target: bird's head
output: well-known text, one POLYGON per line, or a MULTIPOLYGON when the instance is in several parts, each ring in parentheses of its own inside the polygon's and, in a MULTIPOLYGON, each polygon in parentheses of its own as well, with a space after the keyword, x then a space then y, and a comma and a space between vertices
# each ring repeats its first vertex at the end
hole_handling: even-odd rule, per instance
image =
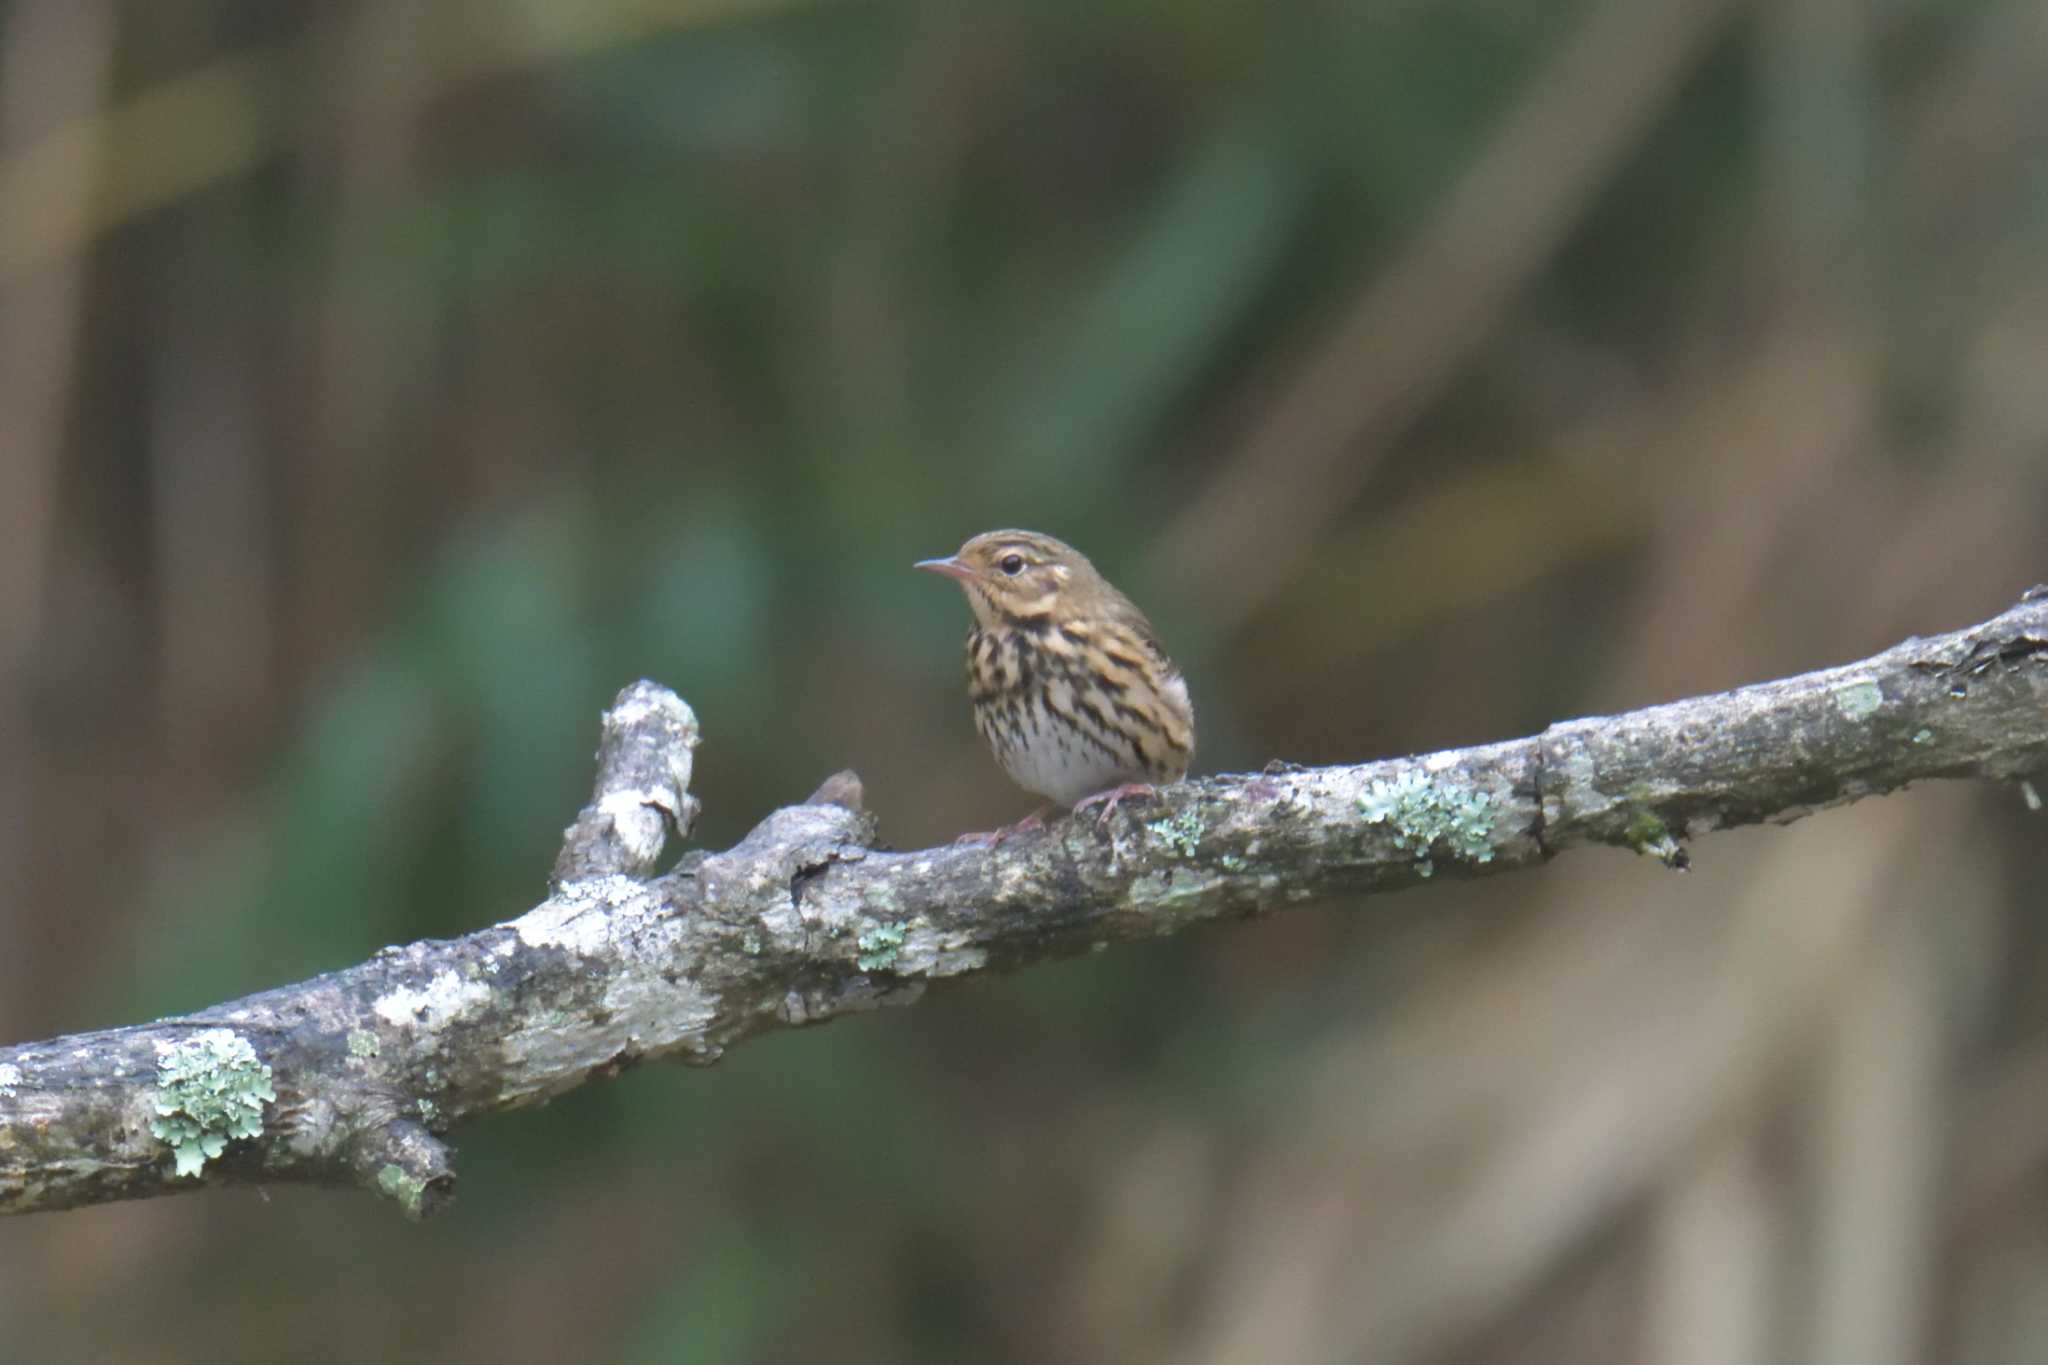
POLYGON ((920 561, 914 566, 950 577, 960 582, 978 622, 985 628, 1055 621, 1096 590, 1101 581, 1091 563, 1075 549, 1050 536, 1023 530, 999 530, 973 536, 952 557, 920 561))

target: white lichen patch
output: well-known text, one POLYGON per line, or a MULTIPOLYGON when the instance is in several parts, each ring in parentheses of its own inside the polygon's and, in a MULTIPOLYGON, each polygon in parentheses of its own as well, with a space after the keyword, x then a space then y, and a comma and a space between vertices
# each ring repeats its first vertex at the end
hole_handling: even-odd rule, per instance
POLYGON ((644 815, 660 820, 662 808, 667 798, 667 793, 660 789, 627 788, 610 791, 599 800, 598 807, 605 815, 615 821, 634 819, 644 815))
POLYGON ((1129 900, 1133 906, 1171 909, 1199 903, 1208 897, 1217 884, 1217 879, 1209 874, 1180 869, 1150 873, 1136 879, 1129 888, 1129 900))
POLYGON ((614 916, 639 914, 642 885, 621 874, 582 881, 511 923, 521 942, 530 947, 562 947, 586 956, 599 955, 606 949, 618 927, 614 916))
POLYGON ((1867 679, 1837 684, 1831 691, 1835 706, 1845 719, 1852 721, 1862 721, 1878 711, 1884 700, 1882 690, 1876 681, 1867 679))
POLYGON ((708 1050, 703 1038, 719 1015, 719 998, 684 978, 671 983, 654 970, 635 968, 619 973, 590 1012, 549 1012, 531 1017, 500 1044, 510 1067, 509 1082, 515 1089, 534 1080, 543 1082, 530 1097, 536 1100, 580 1084, 581 1072, 607 1064, 623 1054, 654 1057, 672 1054, 700 1054, 708 1050))
POLYGON ((948 944, 938 941, 927 934, 914 934, 898 951, 892 969, 899 976, 945 977, 977 971, 987 967, 988 950, 977 946, 948 944))
POLYGON ((669 689, 644 686, 629 689, 630 694, 603 713, 602 722, 606 729, 614 732, 636 727, 651 718, 660 717, 678 729, 680 742, 686 749, 696 747, 701 741, 700 726, 692 708, 669 689))
POLYGON ((230 1029, 208 1029, 175 1043, 157 1040, 158 1084, 150 1132, 173 1149, 176 1175, 197 1177, 207 1159, 219 1156, 230 1139, 256 1137, 263 1131, 262 1106, 275 1098, 271 1067, 261 1061, 246 1038, 230 1029))
POLYGON ((984 970, 988 963, 988 953, 986 949, 975 947, 938 950, 929 966, 923 969, 924 974, 935 976, 951 976, 984 970))
POLYGON ((1018 895, 1027 888, 1031 880, 1031 875, 1025 868, 1021 861, 1000 863, 998 867, 997 891, 1005 897, 1018 895))
POLYGON ((22 1083, 23 1075, 19 1067, 12 1063, 0 1064, 0 1098, 13 1098, 16 1092, 15 1088, 22 1083))
POLYGON ((376 1015, 394 1025, 440 1028, 488 1002, 492 992, 486 984, 466 979, 450 968, 439 973, 423 988, 399 987, 378 998, 372 1005, 376 1015))
POLYGON ((1551 809, 1551 798, 1545 797, 1545 819, 1560 821, 1567 809, 1580 819, 1590 819, 1604 814, 1617 804, 1617 800, 1601 790, 1598 784, 1600 777, 1599 767, 1585 747, 1576 743, 1554 749, 1550 756, 1551 775, 1562 790, 1563 800, 1557 809, 1551 809))
MULTIPOLYGON (((757 923, 766 943, 785 945, 801 942, 809 925, 792 901, 784 900, 781 904, 763 910, 758 917, 757 923)), ((820 916, 818 922, 821 927, 825 921, 820 916)))
POLYGON ((641 861, 650 861, 658 856, 666 840, 668 824, 667 806, 673 798, 665 791, 631 789, 607 793, 598 803, 599 809, 632 856, 641 861))

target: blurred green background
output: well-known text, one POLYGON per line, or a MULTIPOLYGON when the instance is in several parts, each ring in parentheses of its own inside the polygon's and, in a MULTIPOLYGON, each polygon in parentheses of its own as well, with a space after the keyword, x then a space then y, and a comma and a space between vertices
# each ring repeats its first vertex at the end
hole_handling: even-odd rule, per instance
MULTIPOLYGON (((637 676, 674 686, 701 716, 699 843, 717 847, 850 765, 895 847, 932 845, 1028 810, 974 741, 960 676, 961 600, 907 565, 997 525, 1066 537, 1147 608, 1193 683, 1204 772, 1419 752, 1841 661, 1993 614, 2048 571, 2048 32, 2038 0, 1405 0, 1373 5, 1120 0, 1031 6, 627 0, 11 0, 0 20, 0 1036, 19 1041, 179 1012, 513 916, 540 898, 559 833, 586 794, 599 710, 637 676)), ((0 1357, 24 1361, 771 1361, 2027 1362, 2048 1356, 2048 978, 2042 825, 2011 792, 1940 787, 1699 845, 1692 875, 1592 852, 1542 872, 1288 914, 940 993, 914 1008, 750 1043, 708 1073, 658 1067, 460 1132, 461 1202, 424 1228, 357 1194, 235 1191, 0 1222, 0 1357)))

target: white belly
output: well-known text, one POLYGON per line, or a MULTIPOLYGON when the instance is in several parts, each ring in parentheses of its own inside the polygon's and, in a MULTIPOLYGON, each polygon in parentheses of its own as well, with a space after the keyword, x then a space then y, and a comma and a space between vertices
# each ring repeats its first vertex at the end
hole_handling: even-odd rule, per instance
POLYGON ((1020 787, 1069 807, 1086 796, 1124 784, 1148 780, 1134 757, 1118 759, 1064 725, 1049 720, 1042 708, 1034 706, 1026 713, 1021 733, 1023 741, 1013 746, 1004 757, 1004 769, 1020 787))

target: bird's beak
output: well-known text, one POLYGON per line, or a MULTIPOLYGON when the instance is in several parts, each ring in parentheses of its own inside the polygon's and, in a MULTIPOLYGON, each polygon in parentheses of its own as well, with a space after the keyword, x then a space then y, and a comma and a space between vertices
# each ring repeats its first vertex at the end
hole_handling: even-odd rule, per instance
POLYGON ((912 567, 933 572, 964 582, 975 577, 974 571, 955 557, 950 557, 931 559, 916 562, 912 567))

